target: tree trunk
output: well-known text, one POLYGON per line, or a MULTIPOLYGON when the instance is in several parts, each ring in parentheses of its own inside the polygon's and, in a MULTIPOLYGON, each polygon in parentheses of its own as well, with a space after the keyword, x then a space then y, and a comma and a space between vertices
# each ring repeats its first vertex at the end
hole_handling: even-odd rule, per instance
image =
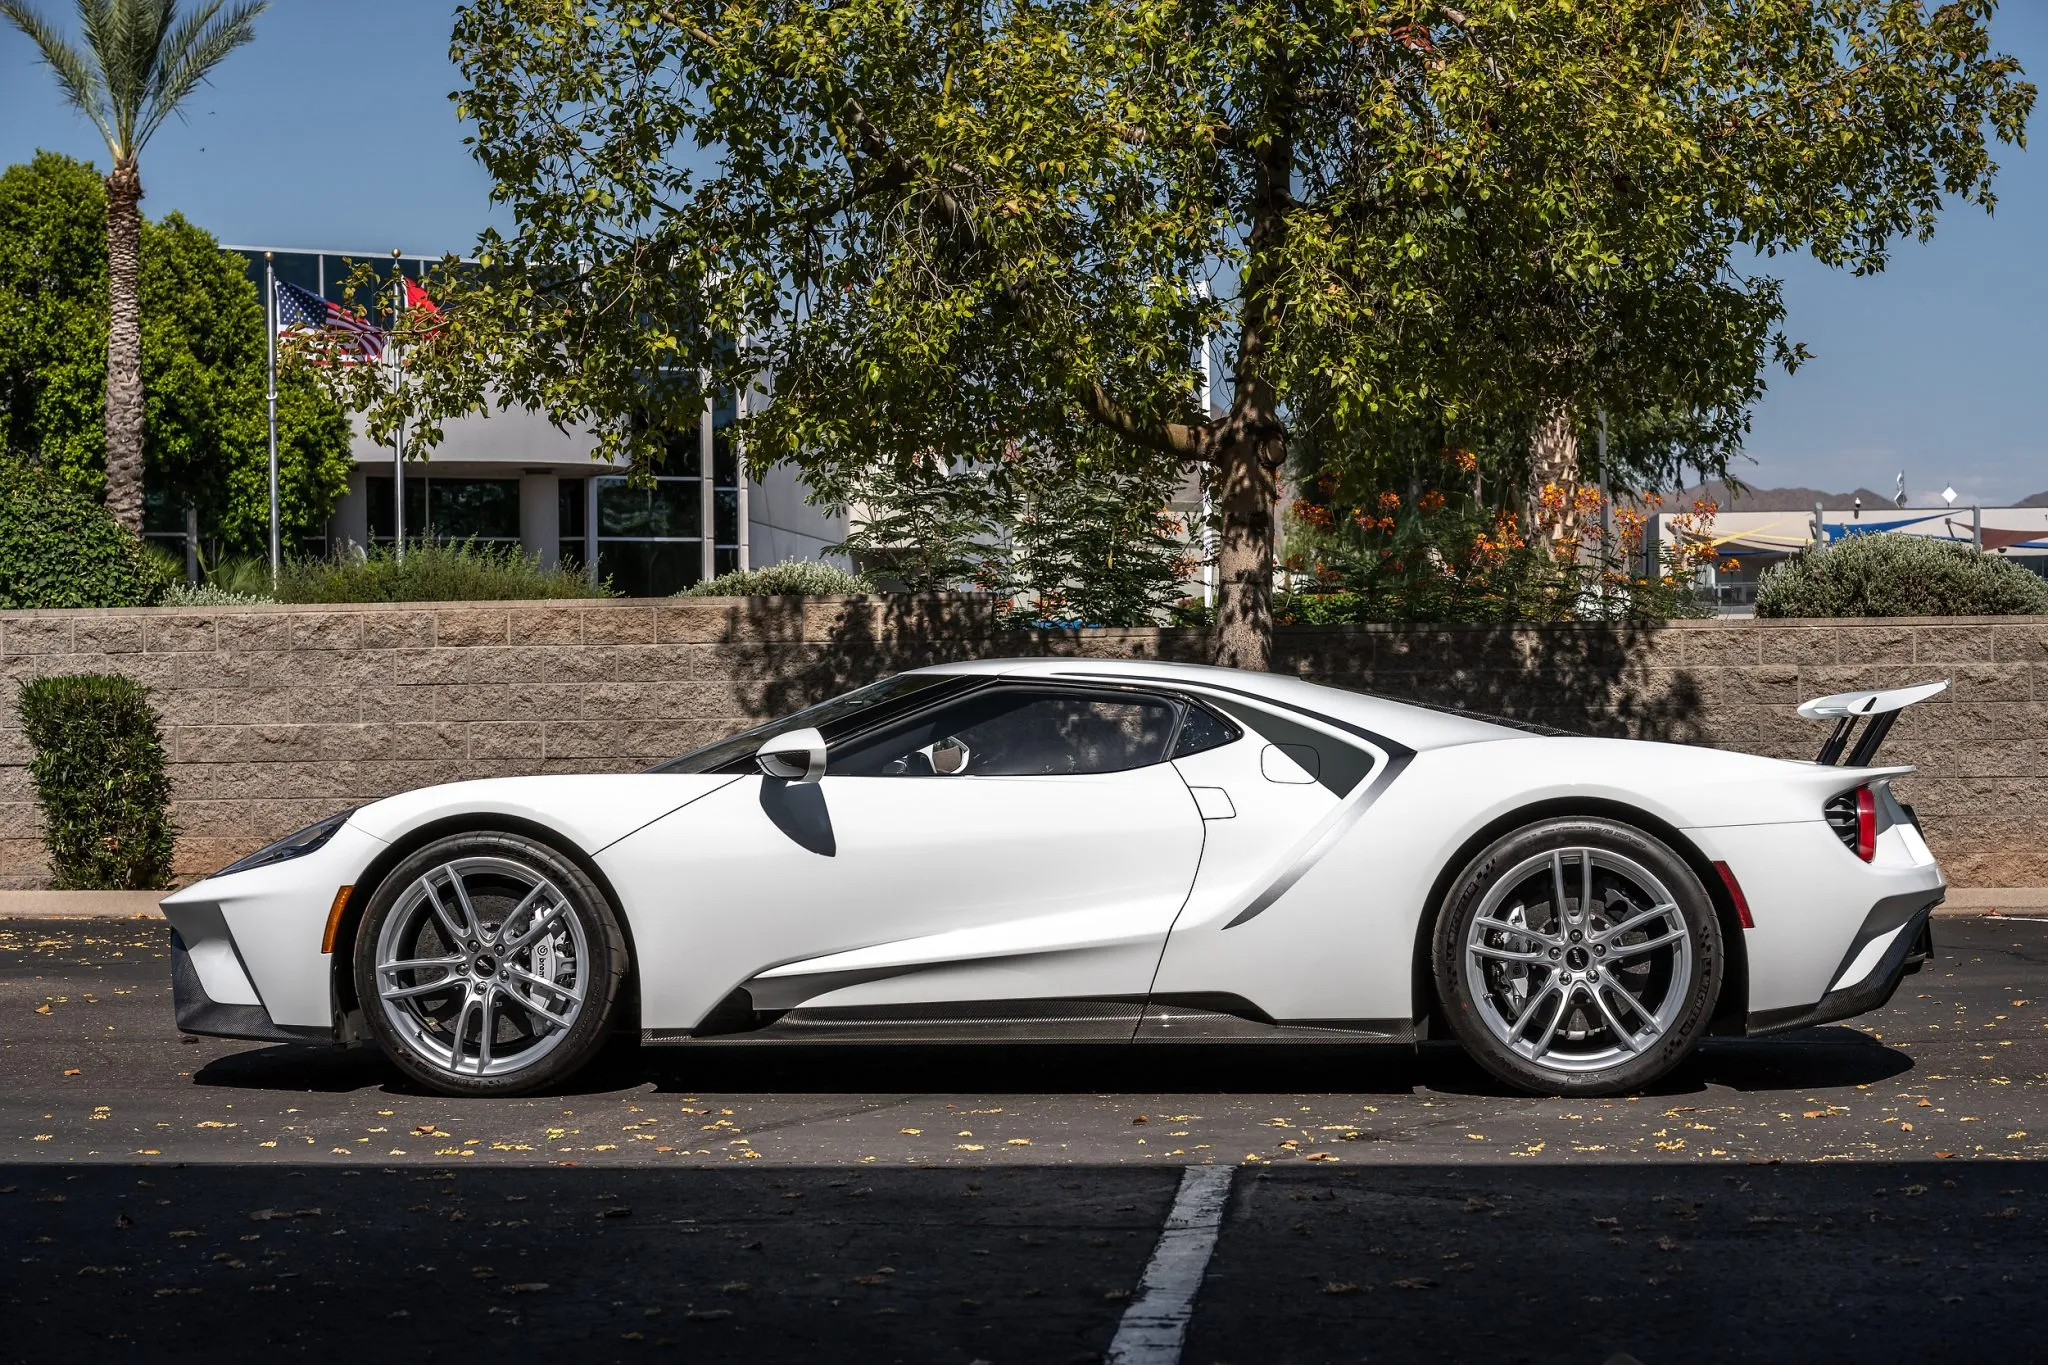
POLYGON ((1547 552, 1555 553, 1560 545, 1577 542, 1583 534, 1576 503, 1579 487, 1578 437, 1572 413, 1566 404, 1551 402, 1544 405, 1532 435, 1528 519, 1537 543, 1547 552))
POLYGON ((1217 508, 1220 534, 1217 555, 1218 594, 1213 659, 1221 665, 1264 672, 1270 667, 1272 650, 1272 590, 1274 571, 1274 511, 1278 462, 1264 446, 1277 443, 1246 439, 1227 447, 1221 454, 1221 488, 1217 508))
POLYGON ((135 165, 118 163, 107 178, 107 223, 109 314, 105 423, 105 505, 118 521, 139 534, 142 527, 143 487, 143 399, 139 291, 140 215, 141 184, 135 165))

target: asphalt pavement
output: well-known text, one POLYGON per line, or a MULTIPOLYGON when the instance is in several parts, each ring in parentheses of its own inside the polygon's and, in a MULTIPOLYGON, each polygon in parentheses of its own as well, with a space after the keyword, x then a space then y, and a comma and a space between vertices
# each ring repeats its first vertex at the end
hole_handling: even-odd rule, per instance
POLYGON ((1713 1042, 1654 1093, 1617 1100, 1546 1101, 1507 1094, 1445 1044, 1409 1049, 1016 1048, 724 1050, 614 1048, 573 1093, 506 1101, 450 1101, 412 1091, 373 1054, 182 1037, 171 1023, 167 927, 155 922, 0 923, 0 1306, 0 1359, 329 1359, 367 1351, 433 1360, 454 1349, 517 1353, 522 1359, 1009 1362, 1098 1361, 1156 1287, 1147 1273, 1188 1164, 1234 1168, 1212 1255, 1196 1281, 1180 1360, 1195 1363, 1406 1361, 1980 1360, 2042 1357, 2048 1179, 2048 917, 1939 919, 1936 959, 1878 1015, 1775 1040, 1713 1042))

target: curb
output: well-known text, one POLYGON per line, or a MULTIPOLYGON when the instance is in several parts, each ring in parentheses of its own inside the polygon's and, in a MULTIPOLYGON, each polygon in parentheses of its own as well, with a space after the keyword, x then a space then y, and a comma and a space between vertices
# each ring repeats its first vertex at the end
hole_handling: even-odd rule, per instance
MULTIPOLYGON (((170 890, 104 891, 0 890, 0 922, 32 920, 160 920, 164 917, 157 904, 170 890)), ((2024 911, 2048 911, 2048 887, 2025 888, 1951 888, 1944 903, 1935 910, 1936 917, 1996 915, 2024 911)))
POLYGON ((157 903, 171 892, 167 890, 0 890, 0 920, 160 920, 164 917, 157 903))

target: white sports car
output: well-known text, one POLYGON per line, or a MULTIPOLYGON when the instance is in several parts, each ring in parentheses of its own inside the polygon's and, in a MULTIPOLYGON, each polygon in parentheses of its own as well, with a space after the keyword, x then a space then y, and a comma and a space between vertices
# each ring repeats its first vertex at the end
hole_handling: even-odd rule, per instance
POLYGON ((268 1040, 375 1041, 409 1077, 450 1095, 513 1094, 562 1083, 620 1028, 637 1027, 644 1042, 692 1047, 857 1041, 1408 1043, 1445 1027, 1496 1077, 1535 1092, 1599 1095, 1644 1087, 1678 1063, 1707 1032, 1758 1035, 1845 1018, 1879 1007, 1930 952, 1929 917, 1945 886, 1914 819, 1872 759, 1898 710, 1946 685, 1820 698, 1801 713, 1838 722, 1817 764, 1556 732, 1237 670, 1151 663, 1041 659, 962 663, 903 673, 633 775, 541 776, 438 785, 336 814, 170 896, 177 1024, 189 1032, 268 1040), (1869 717, 1847 766, 1836 766, 1860 717, 1869 717))

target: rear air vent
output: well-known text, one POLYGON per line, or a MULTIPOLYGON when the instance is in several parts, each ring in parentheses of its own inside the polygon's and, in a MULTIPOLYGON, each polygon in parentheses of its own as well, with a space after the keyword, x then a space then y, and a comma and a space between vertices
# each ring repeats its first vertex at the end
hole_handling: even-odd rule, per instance
POLYGON ((1839 839, 1852 851, 1856 849, 1858 838, 1857 792, 1851 791, 1832 797, 1825 803, 1824 812, 1827 823, 1839 839))

